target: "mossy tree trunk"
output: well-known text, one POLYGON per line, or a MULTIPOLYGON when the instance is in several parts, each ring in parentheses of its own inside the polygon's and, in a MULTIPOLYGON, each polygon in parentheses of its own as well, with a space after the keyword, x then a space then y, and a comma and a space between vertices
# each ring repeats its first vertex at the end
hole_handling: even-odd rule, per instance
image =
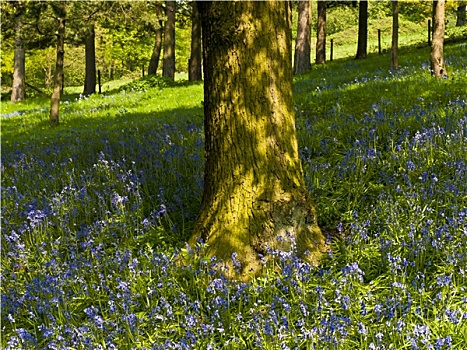
POLYGON ((294 74, 298 74, 303 73, 307 71, 311 68, 311 26, 310 22, 311 14, 311 4, 310 0, 300 0, 298 3, 298 15, 297 34, 294 58, 294 74))
POLYGON ((156 29, 154 46, 149 65, 148 71, 148 75, 153 75, 157 74, 157 70, 159 66, 159 63, 162 46, 162 39, 163 23, 161 19, 162 15, 162 7, 160 4, 156 4, 156 15, 158 19, 158 23, 159 27, 156 29))
POLYGON ((167 77, 174 80, 175 72, 175 5, 175 1, 166 1, 166 19, 164 35, 164 43, 163 66, 163 76, 167 77))
POLYGON ((190 244, 194 244, 200 238, 208 244, 208 254, 230 261, 232 253, 237 253, 244 273, 258 273, 261 269, 260 256, 268 254, 268 247, 277 247, 277 237, 289 235, 295 239, 300 253, 311 252, 307 256, 310 261, 316 262, 324 249, 325 241, 319 228, 313 203, 305 185, 298 149, 292 95, 291 30, 291 3, 282 1, 231 1, 225 2, 198 2, 203 31, 204 77, 205 150, 206 156, 204 190, 201 208, 190 244))
POLYGON ((51 98, 50 121, 51 125, 54 126, 59 124, 59 110, 61 91, 62 86, 63 82, 63 74, 64 52, 65 21, 65 18, 58 18, 58 30, 56 34, 57 38, 57 53, 55 74, 53 92, 51 98))
POLYGON ((201 59, 202 54, 201 41, 201 25, 200 18, 197 6, 195 0, 192 3, 192 19, 191 42, 191 50, 188 70, 189 74, 189 81, 197 81, 202 80, 201 59))
POLYGON ((398 15, 398 8, 399 10, 398 1, 396 0, 392 0, 392 37, 391 56, 391 60, 390 65, 391 69, 398 69, 398 30, 399 26, 398 15))
POLYGON ((318 11, 317 32, 316 55, 316 64, 324 64, 326 60, 326 0, 318 0, 318 11))
POLYGON ((438 0, 433 2, 433 11, 434 15, 433 28, 433 36, 431 50, 431 54, 430 58, 432 75, 440 78, 447 75, 444 58, 444 45, 445 23, 445 0, 438 0))
POLYGON ((15 20, 16 20, 15 27, 14 57, 14 67, 12 88, 11 97, 11 102, 13 103, 17 102, 24 101, 25 97, 25 53, 23 37, 22 38, 23 23, 21 18, 21 14, 17 14, 15 20))
POLYGON ((85 95, 90 95, 96 93, 96 66, 95 43, 95 27, 93 23, 90 27, 85 40, 85 81, 83 93, 85 95))
POLYGON ((358 39, 356 59, 363 59, 367 57, 367 51, 368 29, 368 0, 359 0, 359 16, 358 35, 358 39))

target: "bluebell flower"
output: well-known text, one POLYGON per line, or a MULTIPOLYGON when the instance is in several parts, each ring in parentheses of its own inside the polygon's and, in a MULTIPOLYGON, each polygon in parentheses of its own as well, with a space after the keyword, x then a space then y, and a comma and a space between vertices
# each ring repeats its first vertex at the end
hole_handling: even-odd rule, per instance
POLYGON ((442 287, 447 286, 453 285, 452 284, 452 280, 450 275, 442 275, 437 277, 437 282, 438 286, 442 287))

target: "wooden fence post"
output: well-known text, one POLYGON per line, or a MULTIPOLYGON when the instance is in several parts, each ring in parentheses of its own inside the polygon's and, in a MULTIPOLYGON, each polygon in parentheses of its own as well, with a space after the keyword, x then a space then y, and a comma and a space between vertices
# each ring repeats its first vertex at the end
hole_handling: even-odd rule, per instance
POLYGON ((431 46, 431 21, 429 18, 428 23, 428 46, 431 46))
POLYGON ((381 29, 378 29, 378 53, 381 54, 381 29))
POLYGON ((101 94, 102 93, 101 88, 101 73, 99 69, 98 71, 98 84, 99 94, 101 94))
POLYGON ((331 44, 330 49, 330 61, 333 61, 333 45, 334 39, 331 39, 330 42, 330 46, 331 44))

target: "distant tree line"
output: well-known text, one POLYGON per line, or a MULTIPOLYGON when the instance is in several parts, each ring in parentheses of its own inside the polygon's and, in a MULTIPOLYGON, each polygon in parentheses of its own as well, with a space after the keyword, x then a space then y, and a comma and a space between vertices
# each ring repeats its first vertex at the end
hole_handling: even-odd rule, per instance
MULTIPOLYGON (((96 92, 97 63, 109 81, 123 73, 142 69, 144 73, 151 75, 160 72, 164 77, 174 80, 176 70, 188 71, 189 80, 202 80, 201 24, 198 8, 193 1, 176 2, 172 0, 144 2, 34 2, 19 0, 5 2, 2 8, 2 41, 8 43, 14 53, 12 65, 11 86, 11 102, 24 101, 26 86, 40 92, 40 89, 26 81, 26 54, 42 51, 42 56, 36 61, 44 60, 44 53, 49 55, 42 67, 45 85, 53 90, 51 101, 51 124, 58 124, 58 109, 64 77, 74 80, 74 84, 83 84, 83 94, 88 95, 96 92), (76 63, 75 54, 84 47, 84 68, 79 76, 67 77, 67 66, 76 63), (184 60, 176 60, 176 51, 181 52, 179 43, 183 41, 183 52, 187 53, 184 60), (176 38, 176 33, 182 33, 179 29, 184 29, 184 39, 176 38), (51 46, 55 46, 55 59, 53 55, 51 46), (67 55, 68 50, 74 54, 67 55)), ((433 26, 433 50, 431 57, 433 75, 446 75, 442 54, 446 1, 432 1, 430 5, 405 1, 380 2, 373 2, 370 9, 368 0, 351 1, 299 0, 297 4, 297 26, 293 72, 298 75, 311 69, 311 37, 316 34, 316 50, 314 54, 316 64, 325 64, 326 57, 327 10, 337 7, 358 9, 358 40, 356 54, 357 59, 366 58, 368 42, 368 15, 390 11, 393 17, 393 29, 390 67, 397 69, 398 14, 416 18, 431 13, 433 26), (312 3, 317 5, 317 19, 312 19, 312 3)), ((449 7, 457 13, 456 25, 465 25, 466 5, 459 1, 451 1, 449 7)))

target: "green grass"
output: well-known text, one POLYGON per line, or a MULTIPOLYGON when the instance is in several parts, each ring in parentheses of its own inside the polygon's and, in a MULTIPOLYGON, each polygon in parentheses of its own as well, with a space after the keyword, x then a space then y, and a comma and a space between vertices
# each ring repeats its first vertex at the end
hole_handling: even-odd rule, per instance
POLYGON ((113 90, 109 94, 95 95, 88 97, 74 94, 72 95, 63 95, 60 108, 61 112, 60 126, 54 130, 49 129, 49 108, 47 99, 36 99, 16 104, 2 103, 2 114, 7 114, 16 111, 26 114, 13 118, 3 118, 2 123, 2 137, 6 143, 16 140, 40 139, 70 129, 86 132, 101 128, 108 129, 129 122, 144 123, 153 119, 153 114, 176 109, 195 109, 198 114, 202 113, 202 107, 201 102, 203 98, 202 83, 161 89, 153 89, 149 91, 138 91, 134 93, 123 90, 113 90))
POLYGON ((339 59, 294 78, 294 95, 299 145, 307 185, 318 205, 319 222, 332 244, 327 258, 315 269, 285 252, 271 251, 277 258, 263 276, 248 284, 223 278, 221 262, 204 258, 202 245, 188 249, 184 244, 189 235, 200 206, 203 183, 203 151, 202 84, 179 83, 168 86, 161 80, 144 79, 98 96, 64 95, 61 108, 61 125, 52 129, 48 124, 48 100, 37 99, 20 104, 2 103, 2 184, 2 203, 1 347, 7 349, 40 349, 50 347, 77 349, 150 349, 276 349, 283 348, 314 349, 462 349, 467 341, 467 145, 467 87, 466 43, 445 46, 449 79, 437 80, 428 73, 429 48, 401 49, 399 72, 389 72, 389 54, 371 55, 365 60, 339 59))
MULTIPOLYGON (((331 38, 334 42, 333 53, 333 59, 340 59, 344 58, 355 57, 357 50, 358 28, 354 26, 327 36, 327 43, 326 52, 327 60, 330 60, 330 52, 331 38)), ((428 47, 427 23, 414 23, 400 16, 399 21, 399 34, 398 45, 400 49, 415 47, 422 48, 428 47)), ((392 41, 392 18, 369 19, 367 54, 378 54, 379 50, 378 45, 378 30, 381 30, 381 51, 384 53, 390 52, 392 41)), ((452 42, 467 39, 467 31, 466 27, 453 27, 449 26, 446 30, 445 38, 446 42, 452 42)), ((316 43, 316 39, 312 38, 312 52, 314 53, 316 43)))
MULTIPOLYGON (((353 57, 356 55, 357 48, 358 28, 352 27, 328 36, 328 44, 327 53, 328 59, 330 54, 330 40, 334 39, 334 48, 333 55, 334 59, 353 57)), ((381 48, 383 52, 390 51, 391 47, 392 33, 392 18, 383 18, 385 19, 369 20, 368 43, 367 50, 368 54, 378 53, 378 30, 381 30, 381 48)), ((426 24, 416 24, 405 19, 401 15, 399 27, 399 47, 404 47, 427 44, 426 24)))

